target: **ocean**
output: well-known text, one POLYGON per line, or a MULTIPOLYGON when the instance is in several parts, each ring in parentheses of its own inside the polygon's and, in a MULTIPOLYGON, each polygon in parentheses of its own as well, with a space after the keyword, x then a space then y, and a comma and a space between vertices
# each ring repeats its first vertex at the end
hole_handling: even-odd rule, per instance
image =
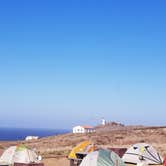
POLYGON ((0 141, 9 141, 24 140, 26 136, 39 136, 39 138, 49 136, 63 134, 71 132, 69 131, 71 130, 57 129, 33 129, 17 128, 0 128, 0 141))

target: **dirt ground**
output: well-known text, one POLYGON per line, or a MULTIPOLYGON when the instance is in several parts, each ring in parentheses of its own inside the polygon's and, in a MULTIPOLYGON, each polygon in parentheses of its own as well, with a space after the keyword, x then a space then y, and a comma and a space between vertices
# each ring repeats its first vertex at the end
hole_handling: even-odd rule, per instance
POLYGON ((68 159, 66 158, 60 158, 58 159, 54 158, 50 158, 48 159, 44 159, 44 166, 69 166, 70 164, 68 159))
POLYGON ((27 141, 15 141, 7 142, 0 141, 0 156, 4 150, 8 147, 14 145, 24 144, 28 147, 32 149, 35 149, 38 154, 42 156, 43 160, 45 166, 69 166, 70 164, 69 160, 67 158, 68 155, 72 149, 73 148, 78 144, 83 141, 89 140, 100 148, 116 148, 120 147, 123 148, 127 148, 134 144, 139 142, 143 142, 147 143, 151 145, 164 157, 166 156, 166 127, 159 127, 137 128, 135 129, 127 127, 123 127, 123 129, 119 129, 115 130, 109 129, 109 125, 108 128, 107 128, 96 130, 96 133, 84 134, 73 134, 71 133, 60 135, 48 137, 37 139, 39 140, 27 141))
MULTIPOLYGON (((60 158, 58 159, 54 158, 50 158, 48 159, 44 159, 44 166, 70 166, 69 160, 66 158, 60 158)), ((127 164, 127 166, 137 166, 132 164, 131 164, 127 164)), ((162 165, 156 165, 159 166, 164 166, 162 165)))

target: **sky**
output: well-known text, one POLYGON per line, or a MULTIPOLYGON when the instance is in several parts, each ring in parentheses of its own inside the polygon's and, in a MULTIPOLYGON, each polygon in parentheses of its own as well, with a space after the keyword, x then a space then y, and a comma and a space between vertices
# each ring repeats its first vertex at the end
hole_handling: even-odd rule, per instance
POLYGON ((62 0, 58 1, 52 0, 5 0, 0 2, 0 127, 51 128, 59 129, 62 128, 69 129, 76 125, 95 125, 99 124, 102 117, 109 121, 116 121, 129 125, 133 124, 154 125, 166 125, 166 50, 166 0, 101 0, 62 0))

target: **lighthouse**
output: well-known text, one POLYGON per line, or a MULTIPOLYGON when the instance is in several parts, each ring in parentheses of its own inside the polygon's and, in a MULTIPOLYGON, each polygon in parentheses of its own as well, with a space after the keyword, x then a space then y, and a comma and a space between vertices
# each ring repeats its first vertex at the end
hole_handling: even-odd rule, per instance
POLYGON ((106 125, 106 121, 103 117, 101 120, 101 125, 105 126, 106 125))

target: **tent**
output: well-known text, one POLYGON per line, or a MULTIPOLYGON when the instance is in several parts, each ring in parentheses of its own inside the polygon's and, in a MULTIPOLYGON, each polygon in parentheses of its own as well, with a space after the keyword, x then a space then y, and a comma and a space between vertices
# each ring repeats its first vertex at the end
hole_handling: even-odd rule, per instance
POLYGON ((139 143, 137 144, 136 144, 129 148, 123 156, 122 158, 124 162, 128 163, 137 164, 141 162, 142 161, 146 162, 147 164, 151 164, 156 165, 161 164, 163 163, 163 159, 162 158, 156 150, 151 146, 145 143, 139 143))
POLYGON ((119 155, 120 158, 122 158, 122 157, 127 150, 127 148, 107 148, 110 150, 114 152, 119 155))
POLYGON ((166 156, 164 159, 164 166, 166 166, 166 156))
POLYGON ((75 147, 73 148, 68 157, 70 161, 70 166, 79 165, 83 158, 89 153, 97 149, 96 145, 93 144, 89 141, 86 141, 82 142, 75 147))
POLYGON ((73 148, 68 157, 70 159, 76 159, 77 157, 77 153, 85 153, 86 154, 95 150, 97 147, 89 141, 86 141, 82 142, 75 147, 73 148))
POLYGON ((0 158, 0 164, 3 165, 5 163, 9 165, 11 164, 18 163, 23 163, 27 164, 30 163, 34 163, 39 162, 37 154, 33 151, 29 149, 23 145, 19 145, 21 146, 12 146, 5 150, 4 152, 0 158))
POLYGON ((108 150, 100 149, 100 150, 89 153, 83 160, 80 165, 81 166, 125 166, 124 162, 122 160, 117 154, 112 151, 108 150))

